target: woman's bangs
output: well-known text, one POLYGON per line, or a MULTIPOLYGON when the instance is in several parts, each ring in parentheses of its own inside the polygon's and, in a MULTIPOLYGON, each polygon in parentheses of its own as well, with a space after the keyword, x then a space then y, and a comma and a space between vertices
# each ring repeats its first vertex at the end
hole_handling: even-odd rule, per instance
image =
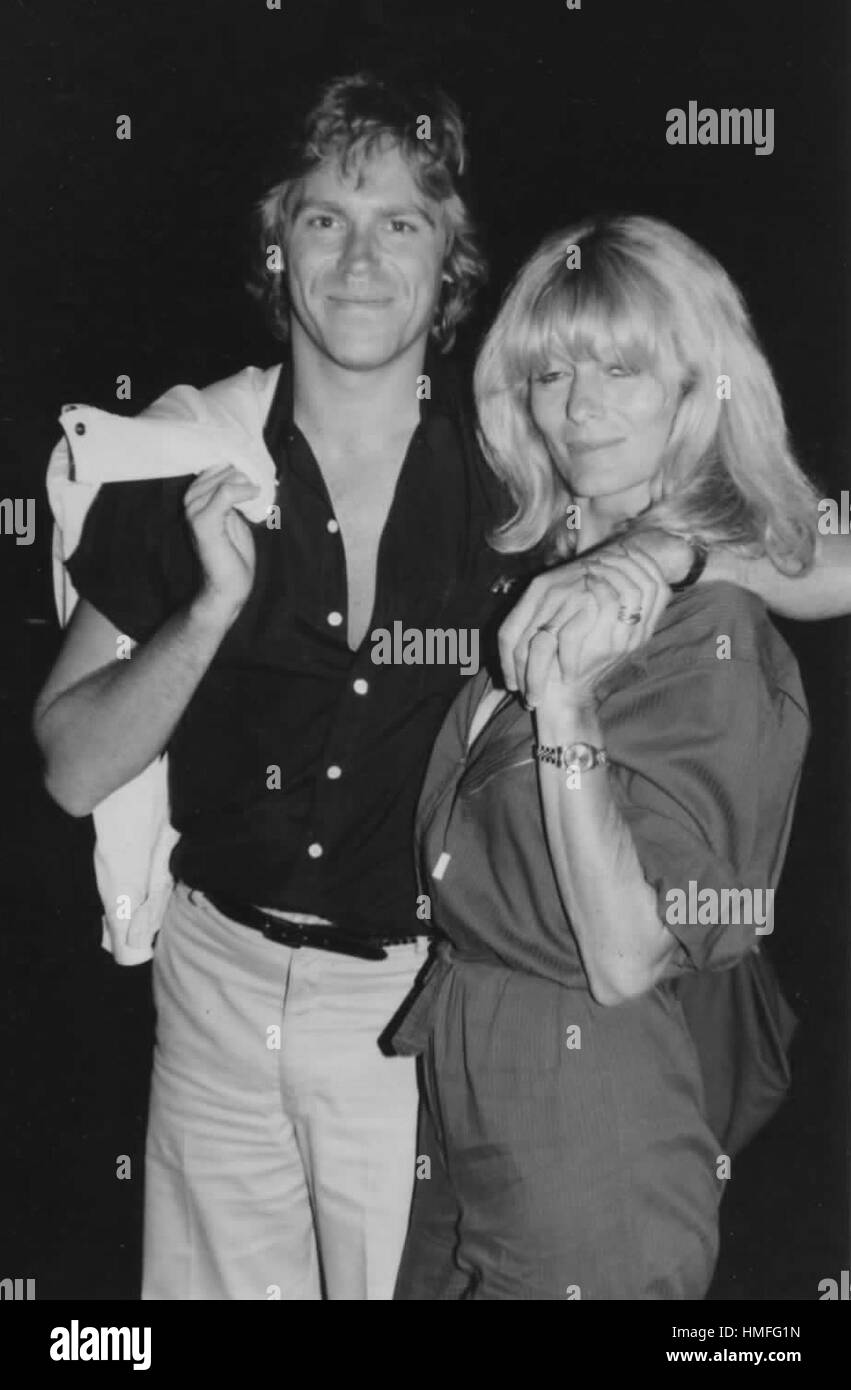
POLYGON ((650 288, 636 280, 630 287, 611 274, 604 280, 589 268, 572 271, 560 268, 557 277, 541 291, 532 307, 523 333, 518 335, 515 364, 518 374, 526 379, 541 373, 563 358, 572 361, 592 359, 601 362, 615 362, 624 369, 657 371, 668 364, 672 345, 659 340, 670 336, 659 332, 659 306, 650 288))

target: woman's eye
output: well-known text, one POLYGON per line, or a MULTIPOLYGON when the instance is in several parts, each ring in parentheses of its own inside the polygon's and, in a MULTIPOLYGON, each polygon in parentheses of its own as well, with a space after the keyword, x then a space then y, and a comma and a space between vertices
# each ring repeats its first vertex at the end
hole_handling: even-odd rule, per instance
POLYGON ((390 228, 394 231, 413 232, 417 230, 414 224, 404 219, 391 219, 389 223, 390 228))
POLYGON ((619 363, 612 363, 607 366, 607 371, 609 375, 616 377, 628 377, 637 375, 637 370, 632 368, 626 367, 619 363))
POLYGON ((569 367, 563 367, 563 368, 541 373, 536 377, 536 381, 540 384, 548 385, 556 382, 561 379, 568 378, 572 373, 573 369, 569 367))

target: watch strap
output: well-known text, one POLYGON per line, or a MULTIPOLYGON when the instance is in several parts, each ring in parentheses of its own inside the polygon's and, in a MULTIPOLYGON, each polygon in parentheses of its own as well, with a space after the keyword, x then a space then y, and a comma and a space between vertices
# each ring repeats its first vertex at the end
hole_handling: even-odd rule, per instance
POLYGON ((668 585, 672 593, 680 593, 693 586, 700 578, 705 568, 708 558, 709 550, 701 543, 694 540, 688 540, 693 552, 692 563, 687 573, 681 581, 668 585))

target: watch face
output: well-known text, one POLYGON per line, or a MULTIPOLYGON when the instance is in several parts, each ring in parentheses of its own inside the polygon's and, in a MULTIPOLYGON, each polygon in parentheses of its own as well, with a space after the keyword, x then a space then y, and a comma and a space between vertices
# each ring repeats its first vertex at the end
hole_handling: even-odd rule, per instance
POLYGON ((581 772, 592 770, 595 765, 595 750, 588 743, 578 743, 571 746, 567 751, 566 766, 570 769, 577 769, 581 772))
POLYGON ((589 771, 595 766, 595 755, 594 750, 589 744, 580 744, 577 749, 578 758, 577 760, 580 771, 589 771))

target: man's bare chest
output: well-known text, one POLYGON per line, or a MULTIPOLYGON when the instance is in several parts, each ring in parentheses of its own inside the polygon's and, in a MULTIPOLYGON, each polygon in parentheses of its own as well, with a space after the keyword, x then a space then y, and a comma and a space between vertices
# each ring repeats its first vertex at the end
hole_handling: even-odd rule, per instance
POLYGON ((397 460, 395 466, 386 467, 371 476, 365 471, 347 473, 345 477, 326 477, 326 482, 345 553, 348 606, 348 638, 350 647, 356 650, 365 635, 374 606, 379 546, 392 506, 401 465, 397 460))

